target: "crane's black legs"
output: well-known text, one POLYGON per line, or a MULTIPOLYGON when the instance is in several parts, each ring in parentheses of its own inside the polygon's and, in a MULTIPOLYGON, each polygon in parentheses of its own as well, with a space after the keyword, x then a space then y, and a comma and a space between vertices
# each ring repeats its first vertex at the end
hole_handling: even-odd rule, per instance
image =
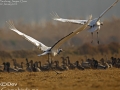
POLYGON ((49 56, 50 56, 48 52, 48 60, 49 66, 50 64, 50 57, 49 56))
POLYGON ((93 32, 91 32, 92 38, 91 44, 92 42, 93 44, 93 32))
POLYGON ((54 70, 56 74, 61 74, 61 72, 56 71, 52 65, 53 65, 52 58, 52 56, 50 59, 50 54, 48 54, 48 58, 49 68, 53 70, 53 72, 54 70))
POLYGON ((97 31, 97 42, 99 45, 99 33, 97 31))
MULTIPOLYGON (((99 45, 99 32, 97 30, 97 42, 99 45)), ((91 32, 92 38, 91 44, 92 42, 93 44, 93 32, 91 32)))

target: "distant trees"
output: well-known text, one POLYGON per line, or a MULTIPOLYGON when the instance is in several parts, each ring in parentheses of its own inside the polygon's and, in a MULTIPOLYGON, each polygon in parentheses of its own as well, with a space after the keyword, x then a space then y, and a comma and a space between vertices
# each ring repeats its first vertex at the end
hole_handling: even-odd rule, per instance
POLYGON ((120 50, 120 44, 115 42, 111 42, 113 43, 109 43, 107 46, 106 44, 104 45, 93 46, 93 45, 87 43, 83 45, 78 48, 79 49, 79 53, 83 55, 85 54, 94 55, 101 53, 99 54, 103 55, 104 53, 108 54, 109 53, 113 54, 117 53, 118 54, 120 50))
MULTIPOLYGON (((111 42, 113 43, 110 43, 106 45, 107 44, 103 45, 93 45, 89 43, 86 43, 81 46, 77 47, 67 48, 62 48, 66 50, 64 53, 64 54, 68 54, 81 55, 87 55, 85 54, 89 55, 93 55, 102 54, 100 55, 108 54, 112 54, 112 55, 120 53, 120 44, 115 42, 111 42)), ((5 60, 3 59, 10 58, 20 58, 33 57, 40 53, 40 51, 38 50, 31 51, 33 50, 29 51, 31 50, 17 50, 15 51, 8 51, 10 52, 4 51, 0 51, 0 59, 5 60)))

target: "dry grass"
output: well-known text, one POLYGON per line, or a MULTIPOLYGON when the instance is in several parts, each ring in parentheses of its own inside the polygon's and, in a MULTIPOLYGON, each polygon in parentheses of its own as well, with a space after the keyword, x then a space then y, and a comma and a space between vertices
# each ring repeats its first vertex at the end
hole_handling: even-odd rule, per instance
POLYGON ((112 69, 104 70, 86 70, 82 71, 78 70, 73 70, 65 71, 61 74, 57 75, 56 74, 54 71, 46 72, 31 73, 27 72, 21 73, 0 73, 0 81, 3 82, 13 82, 18 84, 17 87, 12 87, 10 88, 15 88, 19 87, 24 88, 28 87, 29 89, 33 89, 33 88, 41 90, 89 90, 120 90, 120 74, 119 69, 113 68, 112 69))
MULTIPOLYGON (((19 87, 20 88, 28 88, 31 90, 31 89, 46 90, 81 90, 120 90, 120 73, 118 68, 110 68, 112 69, 103 70, 99 70, 87 69, 83 71, 77 69, 73 70, 63 71, 62 74, 55 75, 57 74, 53 71, 41 72, 35 72, 29 73, 31 72, 13 73, 9 73, 3 72, 5 73, 0 73, 0 82, 10 82, 19 84, 15 87, 6 87, 8 88, 15 89, 19 87)), ((84 59, 85 61, 85 56, 83 55, 74 55, 66 54, 66 56, 69 55, 70 57, 71 62, 76 62, 74 61, 79 60, 84 59)), ((46 59, 42 57, 34 57, 32 58, 27 58, 30 60, 39 61, 39 60, 43 62, 41 63, 45 63, 46 61, 46 59)), ((25 58, 16 58, 19 63, 22 61, 25 62, 25 58)), ((104 56, 100 55, 95 55, 94 57, 98 60, 102 57, 104 56)), ((58 55, 58 56, 53 59, 61 61, 60 57, 63 55, 58 55)), ((9 61, 12 63, 11 61, 13 60, 10 59, 5 59, 5 61, 9 61)), ((109 56, 108 59, 112 56, 111 55, 107 55, 109 56)), ((92 56, 88 55, 89 58, 92 58, 90 57, 92 56)), ((1 86, 0 88, 2 88, 1 86)))
MULTIPOLYGON (((31 90, 31 89, 46 90, 82 90, 118 90, 120 89, 120 74, 119 69, 115 68, 110 68, 112 69, 102 70, 94 70, 90 69, 82 71, 77 69, 73 70, 65 71, 62 72, 62 74, 56 75, 57 74, 53 71, 45 72, 35 72, 29 73, 31 72, 15 73, 9 73, 3 72, 5 73, 0 73, 0 82, 11 82, 19 84, 15 87, 6 87, 8 88, 15 89, 19 87, 20 88, 28 88, 31 90)), ((71 53, 62 52, 64 53, 60 55, 59 55, 54 58, 54 60, 59 60, 61 63, 61 59, 60 57, 62 56, 67 57, 65 56, 70 56, 70 59, 72 63, 78 60, 80 61, 81 59, 85 60, 85 55, 73 55, 71 50, 71 53)), ((31 60, 38 61, 42 61, 42 64, 46 63, 47 58, 43 57, 38 57, 35 55, 34 54, 33 57, 29 56, 28 59, 31 60)), ((103 55, 99 54, 98 54, 94 56, 95 59, 100 60, 100 58, 104 57, 103 55)), ((22 60, 25 64, 25 58, 22 58, 18 57, 20 58, 15 58, 19 64, 22 60)), ((9 58, 5 58, 3 61, 8 61, 12 63, 12 60, 9 58)), ((112 55, 111 54, 107 54, 109 60, 112 55)), ((87 54, 88 58, 91 58, 92 56, 87 54)), ((0 62, 2 65, 2 61, 1 59, 0 62)), ((119 53, 118 56, 119 58, 119 53)), ((0 88, 2 88, 1 86, 0 88)))

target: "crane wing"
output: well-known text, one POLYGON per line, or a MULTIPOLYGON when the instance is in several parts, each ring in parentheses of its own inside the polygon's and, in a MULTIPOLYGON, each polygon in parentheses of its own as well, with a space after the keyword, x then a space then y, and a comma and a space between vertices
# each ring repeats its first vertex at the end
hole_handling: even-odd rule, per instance
POLYGON ((92 17, 92 14, 89 18, 89 20, 81 27, 80 27, 69 34, 61 39, 52 46, 51 50, 53 50, 53 51, 57 49, 65 42, 69 39, 76 35, 77 34, 85 29, 90 21, 92 17))
POLYGON ((98 18, 96 22, 109 10, 117 4, 119 0, 116 0, 113 4, 104 11, 98 18))
POLYGON ((88 21, 86 20, 80 20, 68 19, 58 18, 54 18, 54 20, 62 22, 65 22, 77 24, 82 24, 82 25, 86 23, 88 21))
POLYGON ((86 23, 88 20, 81 20, 69 19, 60 18, 57 13, 53 13, 52 16, 54 17, 53 20, 60 21, 61 22, 65 22, 77 24, 82 24, 82 25, 86 23), (54 15, 53 16, 53 14, 54 14, 54 15))
POLYGON ((52 47, 48 47, 43 44, 35 39, 17 30, 14 25, 12 21, 9 21, 7 22, 9 26, 9 30, 10 29, 15 32, 19 35, 21 36, 33 44, 38 48, 42 50, 43 51, 45 51, 51 48, 52 47))

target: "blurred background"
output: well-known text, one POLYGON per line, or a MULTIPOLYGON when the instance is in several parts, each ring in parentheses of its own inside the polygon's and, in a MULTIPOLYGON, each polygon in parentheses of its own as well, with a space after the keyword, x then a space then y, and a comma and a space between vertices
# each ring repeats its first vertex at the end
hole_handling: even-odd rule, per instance
MULTIPOLYGON (((59 13, 57 14, 64 18, 81 18, 86 19, 91 13, 93 16, 93 18, 95 18, 99 16, 102 12, 112 4, 115 0, 82 0, 22 0, 28 2, 18 3, 16 4, 18 5, 0 5, 0 17, 1 15, 0 22, 0 26, 4 25, 6 20, 12 19, 13 20, 18 21, 19 19, 23 19, 23 21, 29 23, 34 22, 38 23, 48 21, 52 21, 50 13, 55 12, 59 13)), ((103 16, 102 20, 106 19, 110 20, 112 16, 119 17, 120 17, 120 12, 119 7, 120 9, 120 3, 116 3, 118 4, 114 7, 103 16)), ((11 0, 1 0, 4 1, 13 1, 11 0)), ((21 0, 16 0, 19 1, 21 0)))
MULTIPOLYGON (((48 46, 52 46, 53 44, 64 36, 68 34, 72 31, 79 27, 81 25, 77 25, 68 23, 63 23, 55 21, 52 20, 52 17, 50 13, 55 12, 61 17, 64 18, 83 19, 87 19, 90 14, 92 14, 93 18, 97 18, 102 12, 112 4, 115 0, 64 0, 23 0, 23 2, 22 3, 18 2, 17 5, 7 5, 1 5, 1 3, 3 4, 4 1, 13 1, 11 0, 1 0, 0 3, 0 50, 6 51, 21 50, 37 50, 36 47, 12 31, 8 29, 8 26, 6 25, 6 21, 11 20, 13 20, 17 29, 26 34, 40 41, 46 45, 48 46)), ((114 45, 112 46, 119 50, 120 48, 120 9, 119 11, 120 6, 120 2, 118 2, 117 5, 107 12, 101 19, 104 23, 104 24, 101 28, 99 35, 100 41, 100 45, 105 47, 103 49, 107 48, 108 46, 106 45, 114 45)), ((62 47, 63 48, 70 47, 76 47, 81 48, 84 46, 89 47, 87 46, 97 47, 97 41, 96 37, 97 37, 96 33, 94 33, 94 43, 93 45, 90 43, 92 38, 91 39, 91 34, 85 30, 74 37, 65 43, 62 47)), ((98 51, 99 53, 99 48, 98 51)))

